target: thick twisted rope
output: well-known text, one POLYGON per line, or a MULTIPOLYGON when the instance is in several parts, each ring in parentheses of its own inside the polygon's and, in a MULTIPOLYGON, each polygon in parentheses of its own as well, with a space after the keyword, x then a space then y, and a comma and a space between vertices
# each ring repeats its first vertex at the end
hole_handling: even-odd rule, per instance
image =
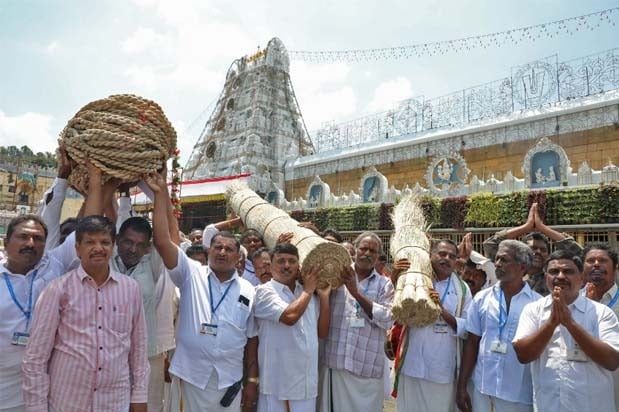
POLYGON ((85 165, 88 160, 103 172, 104 181, 117 177, 122 183, 139 181, 145 174, 159 170, 163 163, 173 155, 177 139, 176 132, 158 104, 154 102, 135 95, 114 95, 107 98, 91 102, 82 108, 68 123, 60 135, 69 157, 77 163, 69 178, 69 183, 82 193, 87 191, 88 173, 85 165))

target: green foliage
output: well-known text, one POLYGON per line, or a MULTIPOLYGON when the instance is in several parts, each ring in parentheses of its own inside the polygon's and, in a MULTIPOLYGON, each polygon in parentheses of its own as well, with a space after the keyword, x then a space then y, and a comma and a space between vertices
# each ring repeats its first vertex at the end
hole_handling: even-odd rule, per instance
POLYGON ((499 196, 500 201, 499 206, 498 222, 501 222, 500 225, 510 227, 517 226, 525 222, 528 216, 529 208, 527 205, 528 192, 521 191, 519 192, 513 192, 505 195, 499 196))
POLYGON ((0 146, 0 161, 3 162, 15 163, 18 161, 25 165, 38 165, 39 167, 50 168, 57 168, 58 165, 55 153, 45 152, 37 152, 36 154, 27 146, 23 145, 20 149, 16 146, 12 145, 10 146, 0 146))
POLYGON ((499 226, 499 219, 501 207, 501 200, 499 197, 489 193, 480 193, 469 196, 468 212, 464 220, 469 226, 486 227, 494 227, 499 226))
POLYGON ((448 198, 442 199, 440 209, 440 218, 441 226, 446 227, 450 227, 456 229, 462 229, 464 226, 464 221, 467 214, 467 197, 465 196, 460 197, 448 198))
MULTIPOLYGON (((619 187, 616 183, 592 188, 522 192, 516 192, 498 196, 488 193, 479 193, 472 196, 440 199, 427 196, 423 196, 420 203, 428 224, 434 228, 451 228, 460 229, 465 226, 474 227, 515 227, 526 221, 530 207, 533 202, 538 202, 542 217, 547 225, 571 225, 619 222, 619 187)), ((328 227, 343 231, 380 230, 390 230, 394 228, 391 219, 393 204, 373 204, 336 208, 323 208, 312 210, 299 210, 291 212, 291 216, 298 221, 312 221, 321 231, 328 227)))
POLYGON ((599 223, 619 223, 619 185, 600 185, 596 194, 596 209, 599 219, 599 223))

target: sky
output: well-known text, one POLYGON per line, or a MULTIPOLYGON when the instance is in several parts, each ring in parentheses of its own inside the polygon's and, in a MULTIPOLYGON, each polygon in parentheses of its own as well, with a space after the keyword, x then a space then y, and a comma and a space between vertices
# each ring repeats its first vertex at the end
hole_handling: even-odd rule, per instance
MULTIPOLYGON (((35 151, 55 151, 57 137, 69 119, 88 102, 118 93, 137 94, 160 103, 177 132, 182 164, 186 162, 219 96, 230 64, 239 57, 252 54, 274 37, 279 37, 288 49, 312 51, 390 47, 454 39, 548 22, 617 7, 619 2, 598 0, 478 0, 474 1, 346 0, 333 1, 259 0, 245 1, 201 0, 0 0, 0 145, 28 146, 35 151)), ((596 30, 517 44, 430 57, 360 63, 337 62, 317 64, 293 60, 290 67, 292 83, 310 135, 326 122, 341 122, 389 109, 401 100, 415 96, 436 97, 507 76, 514 66, 555 54, 562 61, 619 47, 619 26, 603 25, 596 30)))

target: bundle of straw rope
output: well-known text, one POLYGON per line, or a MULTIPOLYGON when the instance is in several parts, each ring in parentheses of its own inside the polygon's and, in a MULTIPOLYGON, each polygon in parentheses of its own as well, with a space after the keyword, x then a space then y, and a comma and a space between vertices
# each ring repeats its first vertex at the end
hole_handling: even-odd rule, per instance
POLYGON ((395 230, 390 243, 391 253, 394 262, 405 257, 411 263, 408 270, 400 275, 397 281, 392 308, 392 313, 395 320, 408 326, 421 327, 429 325, 436 321, 440 313, 440 307, 430 298, 429 291, 433 286, 433 272, 429 255, 430 243, 425 233, 426 223, 418 194, 413 193, 404 197, 394 209, 393 218, 395 230))
POLYGON ((246 227, 257 230, 262 236, 267 247, 273 248, 277 242, 279 235, 286 232, 291 232, 293 236, 290 242, 297 247, 301 266, 301 275, 304 276, 311 268, 316 267, 320 269, 318 276, 318 286, 319 290, 330 284, 335 289, 343 284, 342 277, 347 267, 351 266, 351 259, 346 249, 339 244, 325 240, 312 231, 299 226, 297 221, 293 219, 285 212, 273 206, 250 189, 243 183, 235 182, 227 186, 226 194, 229 206, 241 219, 246 227))
POLYGON ((70 159, 76 163, 68 179, 71 185, 83 193, 87 191, 88 173, 85 165, 88 161, 103 172, 104 181, 117 177, 122 183, 134 182, 140 180, 144 174, 156 171, 161 168, 163 163, 173 155, 177 139, 176 132, 158 104, 139 96, 122 94, 91 102, 82 108, 68 123, 60 135, 60 141, 64 146, 70 159))

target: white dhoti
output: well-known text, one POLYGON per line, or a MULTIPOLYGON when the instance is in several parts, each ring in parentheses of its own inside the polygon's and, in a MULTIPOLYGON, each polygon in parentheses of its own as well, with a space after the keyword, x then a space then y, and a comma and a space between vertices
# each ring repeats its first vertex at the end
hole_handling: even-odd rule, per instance
POLYGON ((220 405, 220 401, 228 389, 226 388, 218 390, 218 378, 217 374, 214 370, 208 382, 207 387, 203 390, 185 381, 181 380, 181 391, 183 402, 183 412, 223 412, 240 411, 240 406, 242 394, 240 390, 232 402, 227 408, 220 405))
POLYGON ((333 369, 327 369, 325 375, 321 392, 321 399, 320 412, 379 412, 383 410, 384 384, 383 378, 365 378, 357 376, 345 370, 333 369))
POLYGON ((148 395, 148 412, 163 412, 164 383, 165 353, 161 353, 148 359, 150 367, 148 395))
POLYGON ((171 375, 171 383, 165 383, 164 386, 165 390, 164 401, 164 412, 182 412, 181 406, 182 402, 181 399, 181 395, 180 380, 177 376, 171 375))
POLYGON ((455 403, 455 387, 454 383, 444 384, 437 383, 422 379, 414 378, 400 374, 399 379, 398 392, 396 406, 397 412, 451 412, 456 410, 455 403))
POLYGON ((471 398, 473 411, 478 412, 533 412, 533 405, 529 405, 521 403, 511 402, 487 395, 483 394, 473 386, 473 390, 469 391, 469 394, 471 398))
POLYGON ((281 400, 272 395, 260 394, 258 404, 257 412, 316 412, 316 398, 304 400, 281 400))

